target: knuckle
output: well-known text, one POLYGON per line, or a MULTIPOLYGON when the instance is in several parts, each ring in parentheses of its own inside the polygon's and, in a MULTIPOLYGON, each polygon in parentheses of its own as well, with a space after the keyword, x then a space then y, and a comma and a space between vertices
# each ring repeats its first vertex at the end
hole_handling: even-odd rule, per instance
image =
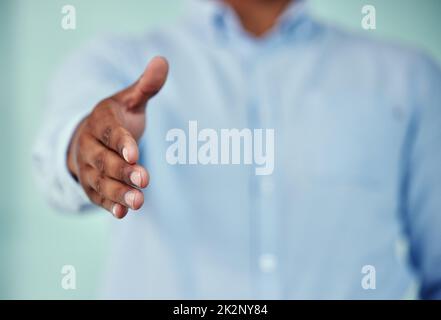
POLYGON ((104 180, 102 176, 100 175, 98 175, 95 180, 94 184, 95 188, 95 191, 100 194, 102 193, 102 189, 104 180))
POLYGON ((101 136, 102 142, 107 146, 109 146, 112 133, 112 127, 109 125, 107 125, 104 129, 101 136))
POLYGON ((106 168, 106 151, 104 150, 102 151, 100 151, 96 157, 94 163, 96 168, 100 173, 104 173, 106 168))
POLYGON ((100 101, 99 101, 93 110, 93 112, 96 114, 94 115, 98 115, 106 109, 106 105, 108 104, 108 99, 104 99, 100 101))
POLYGON ((85 131, 90 132, 90 133, 94 132, 95 124, 94 125, 94 120, 93 113, 94 115, 93 111, 88 117, 87 120, 84 125, 85 131))

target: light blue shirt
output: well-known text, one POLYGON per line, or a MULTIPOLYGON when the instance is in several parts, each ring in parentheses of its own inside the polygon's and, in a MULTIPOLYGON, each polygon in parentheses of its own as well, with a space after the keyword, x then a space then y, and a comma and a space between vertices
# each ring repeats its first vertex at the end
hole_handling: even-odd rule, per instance
POLYGON ((309 15, 304 1, 292 5, 266 37, 257 41, 243 31, 234 13, 219 2, 201 1, 193 5, 190 13, 172 26, 140 36, 114 37, 95 42, 70 58, 53 81, 47 116, 33 156, 41 189, 52 203, 63 210, 82 211, 91 207, 82 189, 68 173, 65 156, 69 140, 76 125, 99 101, 132 83, 138 78, 151 57, 163 54, 170 62, 170 76, 163 90, 149 104, 146 131, 140 143, 143 164, 150 172, 151 182, 145 193, 145 204, 140 213, 130 213, 126 219, 114 221, 112 250, 103 297, 118 298, 278 298, 282 299, 337 298, 403 298, 418 284, 421 298, 441 298, 441 74, 434 62, 418 52, 346 32, 317 21, 309 15), (165 159, 170 142, 165 139, 169 129, 180 128, 186 131, 191 120, 197 120, 199 128, 275 129, 274 172, 270 175, 256 175, 254 167, 246 164, 226 165, 171 165, 165 159), (366 290, 366 275, 371 279, 366 290))

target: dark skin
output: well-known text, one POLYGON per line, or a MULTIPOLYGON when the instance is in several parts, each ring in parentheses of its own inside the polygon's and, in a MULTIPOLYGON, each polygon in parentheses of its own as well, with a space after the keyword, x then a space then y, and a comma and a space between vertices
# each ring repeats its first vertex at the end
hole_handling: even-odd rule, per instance
MULTIPOLYGON (((67 155, 67 165, 71 173, 79 182, 92 202, 112 213, 117 219, 125 218, 129 208, 135 210, 140 209, 144 201, 144 197, 140 189, 146 188, 149 182, 149 175, 147 170, 138 164, 139 156, 138 142, 144 132, 146 123, 146 105, 161 89, 166 81, 169 67, 165 58, 155 57, 149 64, 137 82, 112 96, 104 99, 94 107, 90 114, 79 124, 71 140, 67 155)), ((277 20, 291 0, 222 0, 234 9, 246 31, 256 37, 262 37, 276 24, 277 20)))

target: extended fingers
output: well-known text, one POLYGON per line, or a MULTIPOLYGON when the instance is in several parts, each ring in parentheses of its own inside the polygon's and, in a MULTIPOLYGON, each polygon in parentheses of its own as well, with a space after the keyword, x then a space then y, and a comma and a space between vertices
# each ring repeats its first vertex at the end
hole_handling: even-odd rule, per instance
POLYGON ((97 170, 90 166, 83 169, 85 176, 85 183, 101 196, 113 202, 129 207, 134 210, 138 210, 142 205, 144 201, 143 193, 138 190, 111 178, 103 175, 97 170))
POLYGON ((94 138, 91 136, 85 138, 82 142, 83 147, 90 151, 83 156, 86 163, 98 170, 101 174, 122 182, 133 185, 139 188, 144 188, 148 185, 149 179, 148 173, 141 165, 132 165, 123 160, 119 154, 107 148, 94 138))
POLYGON ((110 212, 114 216, 119 219, 123 218, 127 215, 128 211, 127 207, 124 206, 118 203, 116 203, 104 197, 91 188, 90 188, 86 191, 91 201, 97 205, 105 209, 110 212))

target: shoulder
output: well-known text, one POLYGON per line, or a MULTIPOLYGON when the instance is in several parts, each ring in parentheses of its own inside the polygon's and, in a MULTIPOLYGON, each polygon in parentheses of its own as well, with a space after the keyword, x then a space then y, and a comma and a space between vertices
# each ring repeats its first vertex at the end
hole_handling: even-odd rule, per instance
POLYGON ((370 68, 376 68, 380 69, 384 72, 389 71, 416 71, 416 69, 438 69, 438 63, 426 52, 422 49, 400 43, 396 41, 380 37, 375 35, 375 31, 367 31, 363 32, 357 31, 348 31, 336 26, 324 24, 322 26, 329 40, 329 57, 333 59, 344 59, 347 63, 351 63, 370 68))
POLYGON ((336 26, 321 23, 325 62, 323 66, 323 72, 344 84, 347 88, 352 88, 368 90, 387 96, 391 99, 408 100, 423 90, 432 90, 434 81, 439 82, 441 74, 438 62, 423 50, 375 35, 375 31, 365 32, 348 31, 336 26))

